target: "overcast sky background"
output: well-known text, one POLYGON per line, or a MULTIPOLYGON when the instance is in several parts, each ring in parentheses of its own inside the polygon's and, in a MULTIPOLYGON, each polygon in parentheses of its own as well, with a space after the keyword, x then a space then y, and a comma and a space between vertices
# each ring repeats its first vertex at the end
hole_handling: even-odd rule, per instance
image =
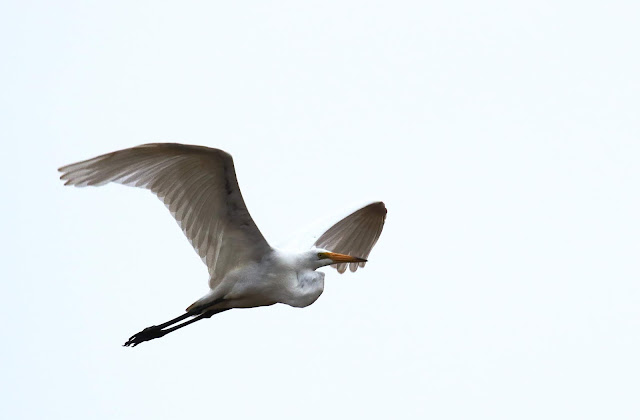
POLYGON ((8 419, 347 418, 522 419, 637 419, 640 415, 640 183, 640 76, 638 2, 510 1, 387 2, 323 1, 172 2, 4 2, 0 9, 0 118, 2 207, 2 345, 0 349, 0 417, 8 419), (234 156, 240 185, 249 210, 268 241, 276 243, 307 224, 356 202, 384 200, 389 210, 386 226, 365 270, 341 275, 328 269, 324 295, 303 311, 285 306, 230 311, 133 349, 120 346, 134 332, 174 317, 207 291, 207 271, 163 205, 147 191, 113 185, 100 188, 62 188, 57 167, 135 144, 160 141, 183 142, 225 149, 234 156))

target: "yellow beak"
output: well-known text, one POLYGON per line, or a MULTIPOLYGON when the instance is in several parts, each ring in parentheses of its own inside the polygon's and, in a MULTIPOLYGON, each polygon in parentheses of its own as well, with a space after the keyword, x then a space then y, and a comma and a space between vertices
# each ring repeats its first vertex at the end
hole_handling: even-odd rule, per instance
POLYGON ((322 252, 318 254, 324 258, 330 259, 336 263, 347 262, 367 262, 367 260, 362 258, 350 256, 350 255, 336 253, 330 252, 322 252))

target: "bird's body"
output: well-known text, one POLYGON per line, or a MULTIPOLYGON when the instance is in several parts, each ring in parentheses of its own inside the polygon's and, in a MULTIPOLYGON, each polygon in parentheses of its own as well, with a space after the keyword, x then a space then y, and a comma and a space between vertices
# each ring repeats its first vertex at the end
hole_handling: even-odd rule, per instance
POLYGON ((324 273, 316 271, 320 267, 334 265, 341 274, 349 267, 352 272, 365 265, 366 259, 381 233, 386 215, 386 208, 382 202, 372 203, 347 216, 322 234, 309 250, 298 252, 280 250, 270 246, 257 228, 246 207, 238 186, 232 158, 226 152, 201 146, 162 143, 139 146, 110 153, 60 168, 67 185, 82 186, 101 185, 112 182, 149 189, 163 201, 209 269, 209 292, 187 308, 186 313, 160 325, 150 327, 134 335, 124 344, 134 346, 142 342, 163 336, 175 330, 228 309, 258 307, 282 303, 295 307, 305 307, 315 302, 324 290, 324 273))
POLYGON ((247 308, 272 305, 276 303, 282 303, 295 307, 305 307, 315 302, 324 290, 324 273, 315 271, 310 259, 318 253, 310 252, 301 254, 279 250, 274 248, 257 263, 251 263, 237 268, 231 271, 204 296, 193 304, 187 310, 200 306, 205 306, 219 299, 224 298, 224 302, 217 305, 216 308, 247 308))

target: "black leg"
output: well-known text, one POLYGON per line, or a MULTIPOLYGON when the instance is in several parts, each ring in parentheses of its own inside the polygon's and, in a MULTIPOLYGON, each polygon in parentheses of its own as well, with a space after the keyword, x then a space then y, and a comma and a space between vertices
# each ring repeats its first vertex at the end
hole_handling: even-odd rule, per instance
POLYGON ((162 324, 155 326, 155 325, 148 328, 153 328, 162 329, 179 322, 192 316, 196 315, 198 313, 190 312, 186 312, 186 313, 182 315, 168 321, 162 324))
POLYGON ((155 325, 147 328, 133 335, 124 345, 134 347, 143 342, 162 337, 167 334, 202 319, 209 318, 218 313, 231 309, 227 308, 225 309, 201 310, 195 312, 191 311, 164 323, 156 326, 155 325), (190 317, 194 317, 193 318, 180 324, 167 328, 165 328, 190 317))

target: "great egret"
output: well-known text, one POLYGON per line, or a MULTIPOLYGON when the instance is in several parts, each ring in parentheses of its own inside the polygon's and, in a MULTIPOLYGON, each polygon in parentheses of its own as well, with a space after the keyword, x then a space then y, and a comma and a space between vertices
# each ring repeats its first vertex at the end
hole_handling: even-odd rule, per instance
POLYGON ((249 308, 283 303, 295 307, 306 307, 318 299, 324 289, 324 273, 314 271, 323 266, 332 265, 342 274, 348 266, 352 272, 364 266, 369 253, 377 241, 383 228, 387 210, 382 202, 374 202, 354 212, 331 227, 315 241, 310 250, 295 253, 272 248, 266 241, 250 216, 240 192, 231 155, 221 150, 200 146, 165 143, 143 145, 110 153, 59 168, 66 185, 82 187, 103 185, 110 182, 149 189, 164 202, 209 270, 209 292, 186 309, 186 313, 162 324, 149 327, 133 335, 124 345, 133 346, 162 336, 197 321, 233 308, 249 308))

